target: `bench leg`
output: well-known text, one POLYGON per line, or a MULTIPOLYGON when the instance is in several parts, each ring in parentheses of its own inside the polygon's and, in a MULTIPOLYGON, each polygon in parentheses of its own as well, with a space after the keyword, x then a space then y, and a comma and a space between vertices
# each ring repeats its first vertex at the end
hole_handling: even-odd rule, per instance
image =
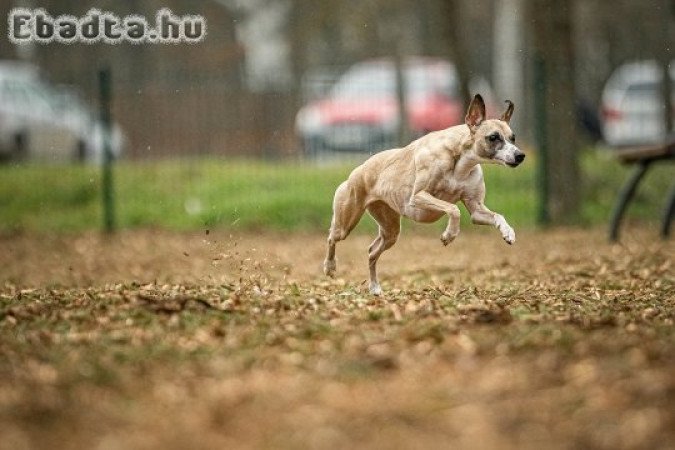
POLYGON ((627 206, 634 194, 637 186, 649 167, 649 161, 645 161, 640 163, 634 170, 629 178, 620 191, 619 196, 613 210, 610 226, 609 237, 610 241, 615 242, 618 240, 619 234, 619 227, 627 206))
POLYGON ((664 211, 661 233, 661 235, 665 240, 670 234, 670 228, 671 222, 675 213, 675 185, 671 190, 668 202, 664 211))

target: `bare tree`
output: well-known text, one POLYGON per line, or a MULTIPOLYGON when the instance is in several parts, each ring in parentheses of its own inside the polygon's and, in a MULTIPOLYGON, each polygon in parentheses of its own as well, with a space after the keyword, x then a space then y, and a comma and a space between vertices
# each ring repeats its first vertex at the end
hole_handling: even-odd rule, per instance
POLYGON ((530 0, 530 18, 532 37, 536 56, 541 62, 543 73, 545 105, 545 120, 543 124, 545 141, 539 143, 549 152, 545 160, 545 191, 549 193, 546 200, 549 219, 553 223, 570 223, 576 220, 579 212, 580 182, 577 153, 578 149, 578 134, 575 110, 575 77, 572 32, 572 14, 573 0, 530 0))
MULTIPOLYGON (((523 12, 524 0, 501 0, 495 3, 495 11, 493 24, 494 28, 493 75, 494 86, 497 98, 510 99, 520 108, 524 105, 523 84, 523 64, 521 53, 524 45, 523 32, 523 12)), ((520 123, 518 118, 515 118, 514 123, 520 123)))
POLYGON ((468 106, 471 96, 469 84, 470 82, 470 62, 466 47, 467 43, 462 33, 462 4, 461 0, 441 0, 442 15, 448 19, 447 34, 447 39, 450 47, 449 51, 456 66, 459 80, 459 93, 466 107, 468 106))
POLYGON ((667 136, 673 129, 673 123, 672 84, 670 74, 670 69, 672 54, 670 24, 675 12, 675 2, 668 0, 662 0, 661 35, 661 40, 658 57, 660 63, 662 75, 661 93, 664 103, 663 113, 664 131, 667 136))

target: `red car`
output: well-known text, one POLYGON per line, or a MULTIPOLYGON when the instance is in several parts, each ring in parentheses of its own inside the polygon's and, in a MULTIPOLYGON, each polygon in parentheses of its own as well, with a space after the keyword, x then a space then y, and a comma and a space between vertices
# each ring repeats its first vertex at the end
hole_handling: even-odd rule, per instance
MULTIPOLYGON (((296 128, 308 155, 313 155, 323 150, 375 152, 396 146, 399 122, 395 67, 392 59, 375 59, 354 65, 339 79, 326 98, 305 105, 299 112, 296 119, 296 128)), ((420 57, 412 57, 404 61, 405 94, 408 117, 408 128, 415 137, 463 122, 464 108, 459 97, 457 75, 454 65, 441 59, 420 57)))

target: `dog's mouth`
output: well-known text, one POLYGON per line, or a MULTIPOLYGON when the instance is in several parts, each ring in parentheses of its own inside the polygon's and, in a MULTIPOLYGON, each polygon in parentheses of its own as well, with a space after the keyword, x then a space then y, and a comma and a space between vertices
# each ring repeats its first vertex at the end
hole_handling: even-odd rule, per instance
POLYGON ((494 159, 492 160, 498 164, 514 168, 520 165, 522 161, 518 161, 512 160, 514 161, 508 161, 501 158, 492 158, 494 159))

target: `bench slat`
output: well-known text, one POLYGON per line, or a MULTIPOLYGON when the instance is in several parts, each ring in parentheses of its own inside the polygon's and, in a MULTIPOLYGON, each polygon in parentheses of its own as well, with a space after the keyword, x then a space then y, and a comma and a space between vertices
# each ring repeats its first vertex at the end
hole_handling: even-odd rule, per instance
POLYGON ((667 159, 675 157, 675 140, 671 140, 670 142, 663 144, 633 148, 630 148, 617 151, 616 156, 622 163, 627 164, 648 160, 663 159, 667 159))

